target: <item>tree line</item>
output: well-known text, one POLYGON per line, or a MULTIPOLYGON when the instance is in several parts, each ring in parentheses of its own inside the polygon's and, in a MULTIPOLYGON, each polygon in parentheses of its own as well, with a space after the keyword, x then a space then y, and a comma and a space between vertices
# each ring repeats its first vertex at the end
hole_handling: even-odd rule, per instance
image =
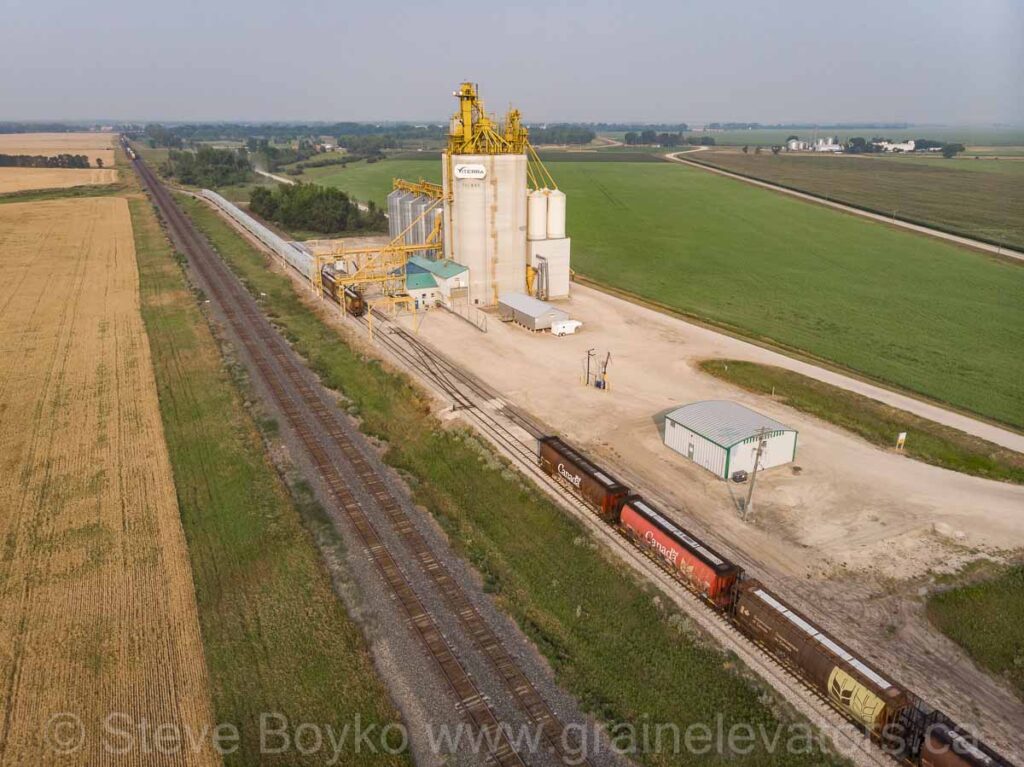
MULTIPOLYGON (((62 168, 88 169, 90 165, 89 157, 84 155, 60 154, 53 156, 29 155, 18 155, 0 154, 0 167, 62 168)), ((103 168, 102 159, 97 158, 97 167, 103 168)))
POLYGON ((583 126, 570 124, 558 124, 542 127, 529 127, 529 137, 532 144, 545 144, 566 145, 571 144, 580 145, 589 144, 596 136, 595 131, 583 126))
POLYGON ((670 133, 666 132, 659 133, 652 129, 648 129, 638 132, 628 131, 624 137, 624 143, 628 145, 655 145, 665 147, 673 147, 685 145, 703 145, 712 146, 716 144, 714 138, 709 136, 686 136, 681 132, 670 133))
POLYGON ((273 190, 267 187, 256 187, 251 194, 249 208, 256 215, 290 230, 299 230, 327 234, 356 231, 381 231, 387 228, 387 221, 383 212, 372 201, 364 212, 346 193, 338 189, 302 183, 293 185, 279 185, 273 190))
POLYGON ((201 146, 196 152, 171 150, 167 159, 160 167, 160 171, 164 176, 172 177, 185 184, 210 188, 246 182, 252 178, 252 169, 244 149, 238 151, 201 146))

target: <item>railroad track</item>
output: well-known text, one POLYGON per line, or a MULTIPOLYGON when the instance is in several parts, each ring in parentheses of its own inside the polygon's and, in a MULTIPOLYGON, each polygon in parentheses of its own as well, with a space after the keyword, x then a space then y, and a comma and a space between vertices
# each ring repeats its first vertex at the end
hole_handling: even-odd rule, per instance
MULTIPOLYGON (((336 507, 348 517, 384 581, 397 600, 429 656, 453 692, 460 708, 497 767, 525 766, 526 762, 513 746, 488 700, 481 692, 431 614, 423 604, 353 490, 353 486, 332 461, 326 443, 333 442, 354 468, 357 475, 394 523, 401 507, 363 455, 340 429, 337 413, 326 407, 294 353, 261 312, 256 303, 182 211, 159 180, 145 164, 136 159, 135 166, 171 234, 215 300, 251 358, 261 378, 322 477, 336 507), (326 434, 316 417, 328 417, 326 434)), ((565 729, 518 666, 453 580, 448 586, 446 600, 457 600, 463 610, 460 619, 479 629, 474 640, 487 643, 492 661, 499 664, 507 685, 514 680, 522 690, 517 701, 530 707, 526 714, 539 725, 549 743, 557 727, 559 735, 565 729)), ((427 563, 432 556, 421 538, 424 551, 419 554, 420 563, 427 563)))
MULTIPOLYGON (((383 314, 376 313, 377 329, 373 337, 411 372, 424 378, 442 394, 450 398, 454 406, 520 470, 558 500, 635 568, 674 597, 680 595, 680 585, 687 597, 687 611, 709 633, 726 646, 732 647, 748 666, 758 670, 817 726, 832 735, 833 741, 863 764, 888 765, 898 761, 877 748, 860 730, 838 714, 828 699, 796 676, 763 648, 747 638, 730 622, 647 552, 640 550, 622 533, 606 524, 566 486, 543 471, 538 465, 536 448, 532 441, 524 441, 522 431, 531 440, 546 434, 545 430, 501 397, 496 391, 464 371, 383 314), (506 425, 495 413, 499 413, 510 421, 506 425)), ((365 325, 366 318, 349 318, 365 325)))
MULTIPOLYGON (((531 478, 634 568, 659 586, 709 634, 734 651, 750 667, 756 670, 821 730, 828 733, 838 748, 861 765, 891 765, 894 760, 871 742, 860 730, 838 714, 828 700, 793 674, 761 647, 750 641, 728 621, 655 560, 597 517, 590 508, 566 487, 540 469, 534 439, 547 433, 542 427, 502 398, 498 392, 454 364, 379 311, 373 310, 376 321, 373 337, 396 361, 451 400, 453 406, 526 475, 531 478)), ((348 316, 348 320, 366 326, 368 319, 348 316)), ((545 738, 550 743, 549 730, 544 729, 545 738)))

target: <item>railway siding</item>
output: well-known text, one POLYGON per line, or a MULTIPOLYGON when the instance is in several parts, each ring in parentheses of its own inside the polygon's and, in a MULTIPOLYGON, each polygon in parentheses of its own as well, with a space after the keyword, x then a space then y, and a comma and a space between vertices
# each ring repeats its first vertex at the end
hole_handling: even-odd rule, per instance
MULTIPOLYGON (((320 394, 318 384, 255 306, 254 302, 178 209, 160 184, 140 166, 149 187, 176 238, 188 254, 205 287, 223 311, 272 396, 326 484, 336 508, 348 518, 427 651, 447 681, 463 712, 477 731, 484 734, 486 743, 494 743, 490 757, 500 765, 525 763, 509 741, 493 709, 464 664, 461 651, 451 641, 408 578, 405 567, 379 532, 381 506, 389 503, 392 516, 402 511, 362 452, 356 448, 320 394), (377 505, 372 518, 351 473, 342 471, 347 462, 377 505)), ((512 657, 506 653, 505 674, 514 674, 512 657)), ((449 599, 459 589, 451 579, 446 583, 449 599)), ((550 709, 544 723, 549 726, 555 719, 550 709)), ((435 569, 441 568, 431 556, 426 564, 435 569)), ((482 620, 473 625, 486 635, 482 620)), ((496 652, 497 638, 492 635, 491 651, 496 652)), ((471 614, 474 608, 466 602, 461 606, 471 614)), ((415 541, 416 535, 407 530, 405 536, 415 541)), ((523 674, 517 680, 531 686, 523 674)), ((537 708, 539 695, 530 701, 537 708)), ((418 553, 423 560, 425 546, 418 553)))
MULTIPOLYGON (((267 296, 269 310, 329 385, 344 391, 350 399, 349 408, 360 413, 364 430, 391 440, 388 462, 422 480, 417 486, 417 499, 429 506, 449 529, 457 544, 483 569, 484 579, 555 663, 563 681, 599 705, 603 717, 608 715, 629 698, 634 711, 654 711, 680 722, 692 721, 699 713, 682 714, 679 710, 712 696, 717 710, 728 718, 750 703, 751 688, 738 678, 727 684, 729 694, 719 688, 723 682, 717 652, 700 650, 684 660, 689 643, 677 636, 674 650, 664 645, 665 614, 641 609, 644 618, 636 623, 635 607, 619 602, 611 614, 604 611, 637 586, 588 547, 578 547, 580 529, 552 506, 538 515, 545 503, 499 467, 479 466, 484 459, 460 434, 423 428, 421 406, 408 386, 379 368, 358 364, 358 357, 336 343, 336 336, 311 316, 281 278, 266 272, 262 259, 253 256, 213 213, 193 204, 191 210, 214 235, 216 244, 254 290, 267 296), (633 658, 628 650, 615 656, 615 662, 598 670, 591 664, 599 656, 608 659, 607 649, 597 650, 599 644, 629 637, 629 647, 643 646, 666 660, 658 667, 672 676, 685 667, 689 680, 674 679, 669 699, 657 697, 669 690, 648 684, 633 685, 645 676, 632 677, 633 658), (557 597, 560 604, 528 607, 537 589, 557 597), (452 485, 452 474, 465 458, 474 468, 452 485), (473 498, 492 499, 478 516, 472 513, 473 498), (502 500, 510 488, 505 482, 515 487, 515 502, 505 505, 502 500), (553 576, 560 586, 554 594, 542 583, 553 576), (703 693, 691 697, 686 690, 696 683, 703 693), (596 625, 616 628, 595 633, 586 627, 596 625), (515 507, 515 515, 488 511, 515 507), (614 690, 597 680, 602 676, 620 689, 614 690), (444 456, 444 470, 432 460, 444 456), (579 643, 596 642, 588 651, 579 643), (564 607, 576 617, 559 614, 564 607), (550 537, 567 545, 563 550, 550 537)), ((492 399, 481 407, 469 407, 468 413, 503 407, 492 399)), ((759 721, 772 716, 763 710, 747 714, 759 721)), ((802 757, 786 754, 781 763, 799 763, 802 757)), ((510 428, 521 434, 525 426, 518 421, 510 428)), ((807 694, 793 679, 788 680, 805 698, 807 694)), ((816 713, 831 727, 828 714, 816 713)), ((379 332, 379 340, 396 334, 379 332)), ((877 763, 871 758, 857 758, 864 763, 877 763)))

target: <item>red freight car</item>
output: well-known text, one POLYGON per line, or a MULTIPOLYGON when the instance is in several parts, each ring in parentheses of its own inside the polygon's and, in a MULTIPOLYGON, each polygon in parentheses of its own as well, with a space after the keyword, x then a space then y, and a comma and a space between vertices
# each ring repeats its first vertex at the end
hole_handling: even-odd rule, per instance
POLYGON ((955 727, 942 723, 938 723, 929 727, 921 751, 920 762, 923 767, 1001 767, 1010 764, 979 742, 966 736, 955 727))
POLYGON ((566 484, 585 501, 595 508, 604 519, 612 522, 616 521, 620 504, 629 493, 628 488, 558 437, 546 437, 539 440, 540 465, 545 472, 566 484))
POLYGON ((635 541, 652 551, 669 565, 695 590, 722 610, 730 605, 731 593, 741 569, 695 538, 682 528, 676 525, 639 496, 632 496, 622 505, 619 524, 635 541))

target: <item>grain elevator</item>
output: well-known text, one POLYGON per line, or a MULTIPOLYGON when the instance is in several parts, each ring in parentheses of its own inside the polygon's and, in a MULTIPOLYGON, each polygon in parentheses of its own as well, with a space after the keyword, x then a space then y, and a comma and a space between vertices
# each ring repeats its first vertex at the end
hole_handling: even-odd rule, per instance
POLYGON ((443 257, 468 268, 468 301, 471 306, 494 307, 502 294, 525 293, 544 299, 566 298, 570 292, 569 245, 565 225, 566 199, 530 145, 526 127, 522 125, 519 111, 511 108, 502 123, 487 115, 474 83, 463 83, 453 95, 458 99, 458 110, 450 120, 447 149, 442 154, 442 186, 397 181, 388 201, 391 235, 416 239, 424 221, 416 221, 417 213, 429 209, 429 203, 440 199, 443 257))

